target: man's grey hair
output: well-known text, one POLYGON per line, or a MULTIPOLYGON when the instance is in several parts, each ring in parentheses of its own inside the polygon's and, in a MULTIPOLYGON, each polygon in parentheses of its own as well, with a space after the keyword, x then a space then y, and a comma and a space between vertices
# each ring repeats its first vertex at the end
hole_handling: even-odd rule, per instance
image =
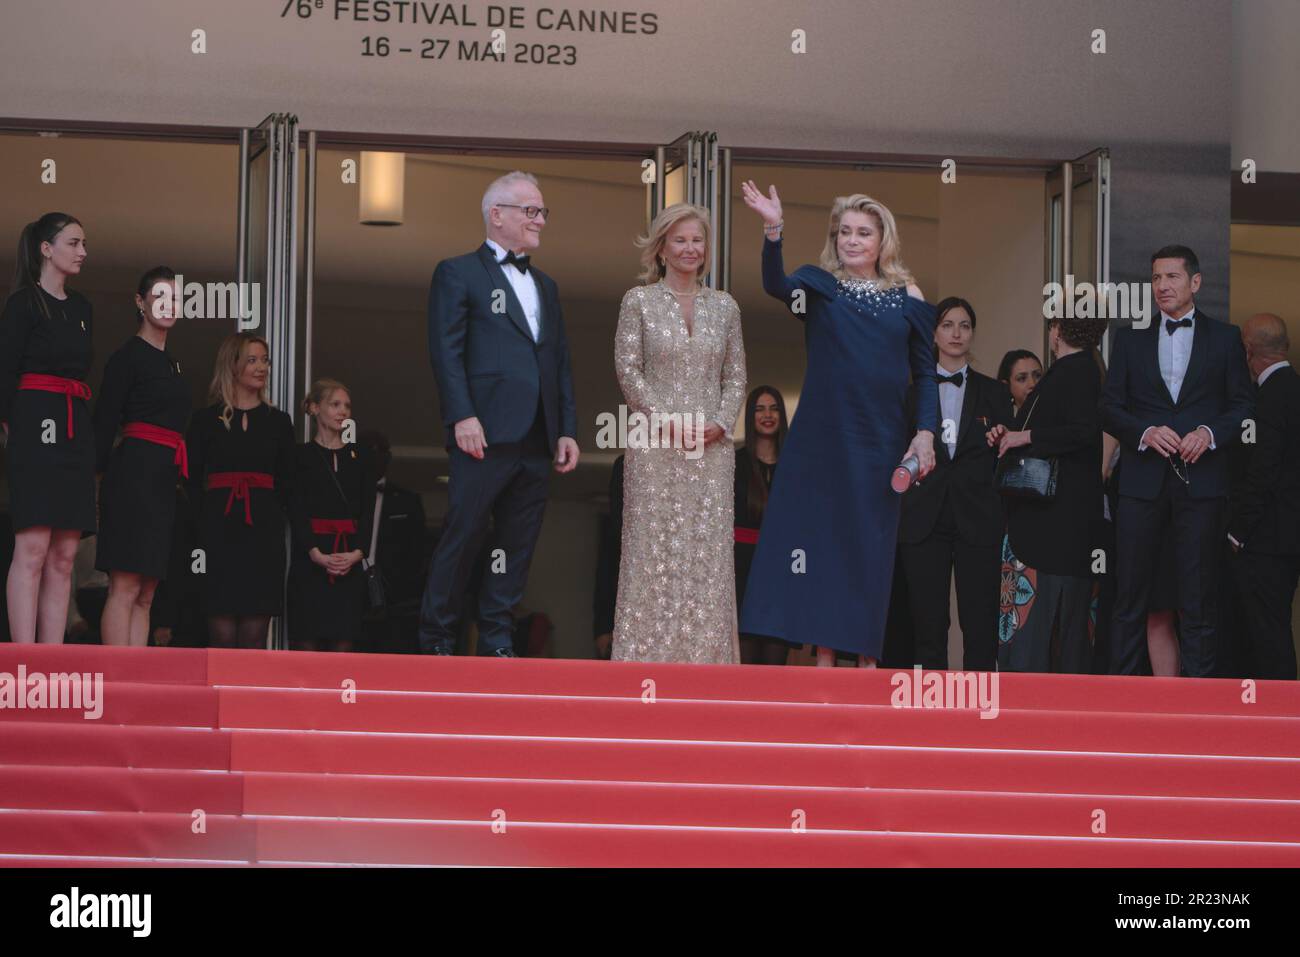
POLYGON ((490 211, 493 205, 513 202, 516 198, 515 190, 518 184, 526 182, 534 186, 539 186, 536 177, 529 173, 517 170, 499 177, 489 185, 483 196, 481 208, 485 226, 490 225, 490 211))

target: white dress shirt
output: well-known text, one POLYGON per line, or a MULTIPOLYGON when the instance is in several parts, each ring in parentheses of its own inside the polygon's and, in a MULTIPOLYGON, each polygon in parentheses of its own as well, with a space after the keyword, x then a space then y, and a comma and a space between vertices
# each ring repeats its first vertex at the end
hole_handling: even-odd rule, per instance
MULTIPOLYGON (((941 409, 941 437, 945 437, 945 443, 950 458, 955 456, 956 439, 964 401, 964 397, 970 374, 968 364, 964 364, 957 372, 962 373, 962 384, 958 386, 950 382, 939 382, 939 397, 941 409), (952 442, 946 441, 948 435, 952 436, 952 442), (946 427, 951 420, 952 428, 946 427)), ((946 376, 956 373, 950 373, 940 365, 936 365, 937 375, 946 376)))
POLYGON ((1195 329, 1195 307, 1177 320, 1192 319, 1192 326, 1175 329, 1171 335, 1165 328, 1165 322, 1172 319, 1161 311, 1161 326, 1158 338, 1158 352, 1160 372, 1174 401, 1177 402, 1186 373, 1192 349, 1195 329))
MULTIPOLYGON (((1188 367, 1193 346, 1196 324, 1194 305, 1186 314, 1176 320, 1161 311, 1158 337, 1158 362, 1161 375, 1174 402, 1178 400, 1188 367), (1181 321, 1190 318, 1193 325, 1175 329, 1171 334, 1165 327, 1166 321, 1181 321)), ((1215 439, 1211 428, 1207 425, 1201 425, 1197 428, 1205 428, 1210 437, 1209 449, 1215 449, 1215 439)), ((1138 451, 1145 451, 1147 447, 1146 438, 1150 428, 1144 431, 1138 446, 1138 451)))
MULTIPOLYGON (((523 273, 514 264, 502 264, 502 268, 523 310, 533 339, 538 341, 540 328, 540 299, 537 285, 531 271, 523 273)), ((492 250, 498 263, 506 257, 507 250, 489 237, 486 242, 492 250)))
POLYGON ((1257 385, 1262 386, 1268 377, 1279 369, 1290 365, 1289 360, 1282 360, 1273 364, 1262 370, 1257 379, 1257 385))

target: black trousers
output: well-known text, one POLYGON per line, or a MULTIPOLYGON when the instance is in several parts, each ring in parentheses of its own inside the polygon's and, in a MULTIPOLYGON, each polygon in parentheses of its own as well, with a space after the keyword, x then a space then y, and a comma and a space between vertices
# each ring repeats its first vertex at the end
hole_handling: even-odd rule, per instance
POLYGON ((970 544, 960 539, 949 497, 945 496, 936 524, 928 537, 920 543, 899 545, 899 556, 902 562, 915 638, 913 663, 928 669, 944 669, 948 667, 949 596, 952 577, 955 571, 959 623, 963 634, 964 670, 995 671, 997 661, 999 602, 1001 567, 1000 543, 970 544))
POLYGON ((478 598, 479 623, 478 654, 488 655, 512 647, 513 631, 512 609, 522 600, 533 552, 542 525, 552 464, 540 402, 537 417, 528 436, 520 443, 489 445, 479 461, 453 445, 450 454, 449 506, 442 534, 432 558, 421 606, 418 634, 421 652, 430 653, 440 648, 453 652, 465 592, 492 521, 493 530, 478 598))
POLYGON ((1232 556, 1233 575, 1241 603, 1244 622, 1238 633, 1244 638, 1244 648, 1239 649, 1246 676, 1262 679, 1294 680, 1297 676, 1297 658, 1291 629, 1292 604, 1300 577, 1300 557, 1263 555, 1243 550, 1232 556))
POLYGON ((1116 560, 1117 588, 1111 635, 1111 673, 1138 674, 1146 647, 1146 622, 1155 567, 1164 537, 1172 536, 1178 600, 1181 672, 1190 677, 1209 677, 1215 674, 1222 543, 1225 535, 1224 498, 1191 498, 1184 483, 1170 470, 1156 500, 1119 496, 1116 529, 1116 560))

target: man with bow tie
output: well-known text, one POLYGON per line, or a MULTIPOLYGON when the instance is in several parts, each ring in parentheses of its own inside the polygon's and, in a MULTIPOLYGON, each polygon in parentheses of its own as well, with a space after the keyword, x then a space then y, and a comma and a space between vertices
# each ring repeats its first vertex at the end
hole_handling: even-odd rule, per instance
POLYGON ((1228 447, 1241 439, 1243 423, 1253 415, 1254 399, 1242 341, 1235 327, 1212 319, 1193 305, 1202 280, 1196 253, 1182 245, 1164 246, 1152 256, 1152 290, 1161 314, 1148 328, 1119 330, 1114 339, 1101 405, 1104 429, 1119 439, 1122 450, 1116 529, 1118 554, 1114 558, 1118 587, 1113 617, 1111 673, 1137 674, 1144 656, 1148 603, 1160 542, 1172 536, 1177 580, 1181 674, 1202 677, 1214 674, 1219 610, 1217 601, 1228 482, 1228 447))
POLYGON ((576 413, 568 347, 556 283, 529 261, 550 215, 534 176, 517 170, 493 181, 481 200, 487 239, 476 251, 440 262, 433 273, 428 306, 428 341, 450 459, 449 505, 443 531, 433 556, 421 608, 418 638, 425 654, 453 655, 462 597, 492 518, 494 525, 479 601, 479 654, 513 658, 511 609, 522 600, 530 562, 542 522, 552 465, 558 473, 572 472, 578 461, 576 413))

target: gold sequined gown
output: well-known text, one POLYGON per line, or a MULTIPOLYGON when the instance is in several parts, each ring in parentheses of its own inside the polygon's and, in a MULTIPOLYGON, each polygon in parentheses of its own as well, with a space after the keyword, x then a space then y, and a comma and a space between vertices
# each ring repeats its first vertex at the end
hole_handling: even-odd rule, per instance
POLYGON ((698 413, 722 426, 726 434, 698 455, 679 448, 645 448, 631 427, 625 457, 623 532, 612 651, 613 660, 738 663, 733 550, 735 452, 731 432, 745 397, 746 373, 739 307, 728 293, 705 288, 696 299, 691 335, 676 298, 662 281, 628 290, 620 306, 615 345, 615 369, 629 413, 698 413))

